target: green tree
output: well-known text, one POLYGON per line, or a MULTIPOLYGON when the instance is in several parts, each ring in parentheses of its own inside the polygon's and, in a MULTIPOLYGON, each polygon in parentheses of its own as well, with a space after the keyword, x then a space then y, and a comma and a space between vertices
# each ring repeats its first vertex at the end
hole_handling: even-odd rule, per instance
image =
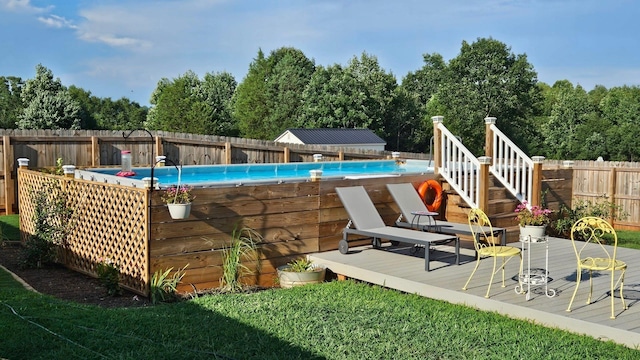
POLYGON ((444 115, 447 127, 455 134, 461 136, 466 146, 475 154, 483 154, 484 142, 484 118, 490 116, 498 118, 500 129, 518 145, 526 151, 527 145, 526 139, 531 136, 531 131, 536 128, 532 123, 533 107, 539 100, 539 90, 537 86, 537 75, 525 54, 515 56, 505 44, 490 38, 481 38, 471 44, 463 41, 460 54, 449 62, 444 73, 438 90, 434 98, 437 102, 428 107, 429 115, 444 115), (443 111, 436 114, 431 110, 443 111))
POLYGON ((151 104, 155 106, 150 109, 147 118, 146 126, 151 129, 179 132, 202 134, 215 134, 225 136, 232 136, 238 133, 231 117, 231 101, 236 84, 235 79, 228 73, 206 74, 202 82, 193 71, 189 71, 183 75, 172 80, 164 78, 160 80, 151 98, 151 104))
POLYGON ((238 86, 234 98, 233 118, 237 121, 240 133, 243 137, 260 139, 261 138, 267 139, 267 136, 263 129, 263 121, 267 118, 269 111, 267 107, 267 94, 265 81, 267 74, 267 62, 262 51, 263 50, 259 50, 258 55, 250 65, 248 72, 243 80, 238 86))
POLYGON ((21 94, 21 99, 25 106, 23 112, 19 115, 17 124, 20 129, 80 129, 81 125, 81 119, 80 115, 81 109, 78 103, 74 101, 69 92, 61 83, 59 79, 54 80, 52 71, 40 64, 36 66, 36 78, 27 80, 21 94))
POLYGON ((367 128, 372 130, 389 142, 390 136, 395 145, 399 127, 398 122, 397 105, 408 103, 405 97, 404 102, 396 99, 399 94, 396 90, 398 86, 394 75, 381 68, 376 57, 363 53, 360 58, 353 57, 346 68, 336 64, 326 68, 319 66, 310 81, 308 86, 303 95, 303 114, 298 123, 299 127, 322 128, 367 128))
POLYGON ((592 108, 589 103, 586 91, 580 86, 573 88, 574 86, 566 87, 566 83, 561 83, 557 90, 558 92, 552 107, 548 122, 542 126, 542 133, 547 151, 546 156, 553 159, 576 159, 581 150, 577 135, 579 127, 587 122, 592 112, 592 108))
POLYGON ((205 75, 198 92, 205 103, 210 105, 209 108, 208 121, 205 127, 205 134, 215 134, 223 136, 238 136, 239 134, 237 123, 232 117, 233 109, 233 97, 238 84, 233 76, 227 72, 213 74, 209 73, 205 75))
POLYGON ((286 129, 294 126, 301 114, 302 94, 315 71, 315 63, 306 57, 302 51, 292 48, 284 47, 273 51, 266 59, 261 49, 250 66, 248 74, 238 87, 235 100, 234 115, 238 122, 242 136, 261 139, 273 139, 286 129))
POLYGON ((601 131, 606 132, 607 145, 609 152, 610 160, 625 161, 640 161, 640 148, 636 145, 640 136, 640 87, 631 87, 625 86, 610 89, 607 95, 602 99, 600 109, 602 113, 603 121, 605 125, 600 128, 601 131))
POLYGON ((21 78, 9 76, 10 77, 0 77, 0 128, 5 129, 9 129, 16 128, 19 115, 23 110, 22 100, 20 96, 22 88, 24 84, 21 78))
MULTIPOLYGON (((397 129, 403 129, 409 133, 398 132, 396 140, 400 144, 404 143, 404 146, 398 146, 398 150, 406 151, 425 152, 430 144, 431 137, 433 136, 433 126, 427 111, 427 104, 433 99, 443 79, 446 68, 446 64, 443 58, 440 54, 435 53, 433 54, 424 54, 423 57, 424 64, 422 68, 414 72, 409 72, 403 79, 400 87, 404 90, 403 94, 399 96, 399 101, 403 104, 398 106, 399 111, 405 114, 398 120, 397 129), (404 138, 406 140, 401 143, 400 140, 404 138)), ((434 112, 441 114, 437 111, 434 112)))

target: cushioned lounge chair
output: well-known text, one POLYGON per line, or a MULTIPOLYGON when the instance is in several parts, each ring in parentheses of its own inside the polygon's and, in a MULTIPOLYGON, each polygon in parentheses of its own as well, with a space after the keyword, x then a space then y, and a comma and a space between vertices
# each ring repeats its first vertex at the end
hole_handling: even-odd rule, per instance
POLYGON ((459 239, 455 236, 417 231, 410 229, 387 226, 384 222, 367 193, 363 186, 357 186, 353 187, 348 187, 336 188, 336 191, 349 217, 349 222, 343 231, 343 238, 339 243, 339 249, 342 254, 348 253, 348 235, 353 234, 372 238, 372 244, 375 249, 381 247, 381 239, 424 246, 425 248, 425 271, 429 271, 430 253, 429 248, 432 243, 438 243, 448 241, 455 241, 455 250, 456 264, 459 264, 459 239), (350 228, 353 224, 354 228, 350 228))
MULTIPOLYGON (((397 184, 387 184, 387 188, 401 211, 401 215, 396 222, 396 226, 452 235, 473 235, 468 224, 462 224, 438 220, 434 220, 434 216, 425 216, 419 214, 428 214, 428 209, 411 183, 399 183, 397 184)), ((501 245, 506 245, 506 229, 493 227, 494 235, 501 234, 501 245)), ((486 232, 490 229, 482 229, 486 232)))

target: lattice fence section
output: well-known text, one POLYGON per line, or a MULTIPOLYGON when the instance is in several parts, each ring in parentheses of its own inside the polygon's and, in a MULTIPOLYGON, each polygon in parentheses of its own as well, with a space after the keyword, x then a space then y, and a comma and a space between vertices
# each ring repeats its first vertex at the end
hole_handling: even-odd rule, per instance
POLYGON ((35 210, 29 197, 30 191, 45 189, 46 181, 57 180, 68 197, 68 206, 74 211, 70 224, 70 231, 64 246, 64 265, 72 269, 96 277, 95 267, 100 260, 108 257, 120 266, 121 274, 121 286, 143 295, 148 295, 149 273, 148 246, 148 190, 109 184, 104 184, 49 175, 20 169, 19 173, 21 229, 25 235, 34 233, 33 214, 35 210))

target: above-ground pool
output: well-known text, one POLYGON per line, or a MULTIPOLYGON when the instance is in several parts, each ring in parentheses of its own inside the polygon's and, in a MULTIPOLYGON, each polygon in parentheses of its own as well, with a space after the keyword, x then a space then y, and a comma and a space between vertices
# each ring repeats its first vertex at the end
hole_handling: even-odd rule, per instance
MULTIPOLYGON (((376 177, 424 174, 433 172, 432 162, 425 160, 371 160, 367 161, 300 162, 296 163, 212 165, 201 165, 185 166, 181 168, 172 165, 158 166, 153 169, 153 175, 157 180, 160 187, 164 187, 177 184, 180 172, 180 183, 198 187, 225 186, 236 186, 260 183, 273 183, 310 181, 315 176, 325 179, 376 177)), ((135 186, 142 186, 144 178, 150 178, 152 169, 146 166, 145 168, 134 168, 135 176, 123 178, 115 175, 121 170, 117 168, 78 170, 75 176, 80 178, 111 183, 128 184, 135 186)))

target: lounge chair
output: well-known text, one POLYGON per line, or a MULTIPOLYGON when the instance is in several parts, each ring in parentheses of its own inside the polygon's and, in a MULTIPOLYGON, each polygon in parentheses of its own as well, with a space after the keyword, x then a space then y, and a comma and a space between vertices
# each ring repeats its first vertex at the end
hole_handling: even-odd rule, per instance
POLYGON ((348 238, 349 234, 361 235, 372 238, 372 244, 375 249, 381 247, 381 239, 413 244, 420 245, 425 247, 425 271, 429 271, 430 253, 429 248, 432 243, 448 241, 455 241, 455 250, 456 264, 459 264, 459 239, 455 236, 417 231, 409 229, 390 226, 386 226, 384 222, 367 193, 363 186, 357 186, 353 187, 348 187, 336 188, 336 191, 349 216, 349 222, 343 231, 343 238, 339 243, 339 251, 343 254, 348 254, 348 238), (351 228, 352 224, 356 228, 351 228))
MULTIPOLYGON (((431 215, 422 199, 411 183, 399 183, 397 184, 387 184, 387 188, 394 199, 400 210, 401 214, 396 221, 396 226, 452 235, 463 235, 472 236, 473 234, 470 230, 469 225, 445 221, 435 220, 435 215, 431 215)), ((501 245, 506 245, 506 229, 502 228, 493 227, 494 235, 501 234, 501 245)), ((482 229, 486 232, 489 229, 482 229)))

